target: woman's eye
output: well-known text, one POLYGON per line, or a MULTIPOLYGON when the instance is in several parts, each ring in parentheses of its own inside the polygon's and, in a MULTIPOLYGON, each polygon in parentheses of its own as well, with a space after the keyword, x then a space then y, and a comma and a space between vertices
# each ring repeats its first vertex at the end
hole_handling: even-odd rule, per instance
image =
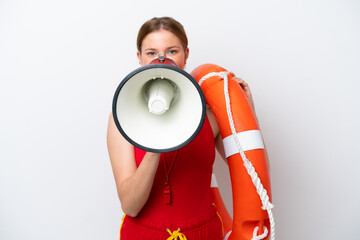
POLYGON ((171 54, 176 54, 177 51, 175 50, 172 50, 168 51, 167 55, 168 54, 173 55, 171 54))
POLYGON ((157 54, 154 52, 148 52, 147 55, 150 56, 155 56, 157 54))

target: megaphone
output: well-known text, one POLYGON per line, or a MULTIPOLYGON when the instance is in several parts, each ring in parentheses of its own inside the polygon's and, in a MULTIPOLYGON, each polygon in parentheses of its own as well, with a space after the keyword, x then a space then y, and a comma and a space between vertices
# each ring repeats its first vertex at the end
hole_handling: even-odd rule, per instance
POLYGON ((182 69, 178 68, 174 61, 168 58, 159 58, 154 59, 150 64, 136 69, 127 75, 119 84, 114 95, 112 108, 114 120, 117 127, 126 140, 136 147, 151 152, 168 152, 176 150, 185 146, 194 139, 201 129, 205 119, 206 113, 206 104, 204 96, 200 87, 194 78, 182 69))

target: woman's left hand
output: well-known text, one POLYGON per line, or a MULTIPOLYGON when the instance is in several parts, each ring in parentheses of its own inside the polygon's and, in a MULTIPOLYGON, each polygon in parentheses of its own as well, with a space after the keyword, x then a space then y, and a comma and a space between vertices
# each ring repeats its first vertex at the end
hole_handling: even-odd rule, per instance
POLYGON ((248 84, 242 79, 238 77, 237 78, 233 72, 232 72, 230 73, 235 81, 237 81, 242 88, 254 112, 255 110, 254 104, 251 92, 248 84))

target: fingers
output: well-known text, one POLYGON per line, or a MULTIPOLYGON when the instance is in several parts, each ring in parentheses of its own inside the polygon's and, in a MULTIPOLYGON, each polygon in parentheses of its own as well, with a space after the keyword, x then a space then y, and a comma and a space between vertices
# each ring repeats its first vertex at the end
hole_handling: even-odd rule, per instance
POLYGON ((230 72, 230 73, 232 77, 232 79, 233 79, 240 84, 240 85, 245 91, 249 91, 250 92, 249 86, 247 82, 245 82, 242 78, 238 77, 236 77, 236 75, 232 72, 230 72))
POLYGON ((252 96, 248 83, 243 80, 242 78, 236 77, 234 73, 232 72, 230 72, 231 75, 234 80, 239 83, 239 84, 243 90, 245 94, 248 99, 251 106, 254 112, 255 109, 253 101, 252 96))
POLYGON ((242 78, 236 77, 234 73, 232 72, 229 73, 233 76, 232 79, 234 79, 238 84, 239 82, 239 84, 246 94, 248 98, 251 98, 251 93, 248 83, 243 80, 242 78))
POLYGON ((229 73, 231 74, 233 79, 239 83, 242 87, 243 88, 249 88, 249 87, 248 83, 243 80, 242 78, 236 77, 234 73, 232 72, 229 73))

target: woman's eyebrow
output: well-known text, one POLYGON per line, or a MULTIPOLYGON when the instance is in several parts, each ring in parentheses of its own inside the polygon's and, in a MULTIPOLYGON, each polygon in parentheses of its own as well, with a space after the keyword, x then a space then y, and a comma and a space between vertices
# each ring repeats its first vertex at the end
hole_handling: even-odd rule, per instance
POLYGON ((143 51, 156 51, 156 49, 154 48, 148 48, 143 51))
POLYGON ((178 46, 170 46, 172 47, 168 47, 167 49, 176 48, 181 48, 178 46))
MULTIPOLYGON (((167 47, 166 50, 172 49, 177 48, 175 49, 180 49, 180 47, 175 45, 173 46, 167 47)), ((154 52, 159 51, 155 48, 147 48, 143 50, 146 51, 156 51, 154 52)))

